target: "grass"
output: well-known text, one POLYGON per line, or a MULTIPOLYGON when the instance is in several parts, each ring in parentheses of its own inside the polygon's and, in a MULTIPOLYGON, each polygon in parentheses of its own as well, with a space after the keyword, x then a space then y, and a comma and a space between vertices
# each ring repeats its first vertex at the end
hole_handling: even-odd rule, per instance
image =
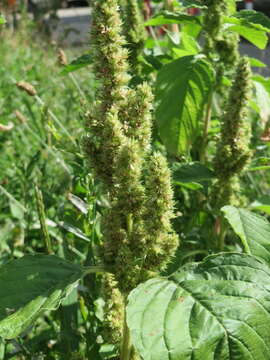
MULTIPOLYGON (((99 221, 96 215, 105 200, 97 200, 98 188, 89 174, 82 158, 81 140, 83 133, 83 124, 82 115, 84 101, 92 102, 95 87, 95 83, 89 69, 82 69, 77 72, 76 85, 70 76, 60 76, 61 68, 57 60, 57 48, 31 35, 26 27, 14 35, 8 32, 1 33, 0 54, 0 125, 14 124, 12 130, 0 133, 0 264, 14 257, 19 257, 26 253, 46 252, 46 244, 42 239, 35 195, 35 183, 43 195, 46 217, 46 222, 53 249, 58 255, 79 263, 93 263, 94 254, 89 244, 91 239, 98 243, 99 235, 99 221), (35 87, 38 93, 38 98, 32 97, 16 88, 17 81, 27 81, 35 87)), ((66 305, 57 313, 38 321, 31 333, 24 335, 24 342, 18 339, 7 343, 3 359, 31 359, 34 355, 46 353, 46 359, 72 358, 68 351, 78 354, 85 349, 80 349, 78 340, 88 332, 88 337, 93 330, 85 320, 89 315, 82 300, 79 307, 70 296, 66 301, 66 305), (79 323, 79 331, 75 330, 74 321, 79 323)), ((81 49, 77 48, 67 52, 69 60, 81 55, 81 49)), ((100 356, 88 345, 88 351, 93 353, 96 359, 100 356)), ((96 299, 88 297, 90 304, 96 299)))

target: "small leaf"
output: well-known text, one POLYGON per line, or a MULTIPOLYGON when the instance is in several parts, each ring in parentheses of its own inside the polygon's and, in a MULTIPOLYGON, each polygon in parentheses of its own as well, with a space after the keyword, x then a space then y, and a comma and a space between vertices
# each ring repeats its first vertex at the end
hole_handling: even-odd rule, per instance
POLYGON ((177 155, 187 153, 198 135, 200 127, 200 121, 204 112, 205 105, 208 101, 209 94, 212 89, 214 81, 214 72, 211 66, 202 56, 193 55, 191 56, 185 56, 171 62, 171 63, 164 65, 158 73, 156 84, 156 100, 157 104, 156 111, 156 115, 160 136, 168 151, 172 154, 177 155))
MULTIPOLYGON (((252 203, 250 206, 252 209, 257 210, 264 212, 269 215, 270 215, 270 196, 264 196, 260 198, 252 203)), ((270 166, 269 167, 270 169, 270 166)))
POLYGON ((83 274, 81 268, 55 256, 49 255, 27 255, 19 259, 14 260, 0 267, 0 337, 8 339, 11 339, 19 335, 29 327, 40 316, 46 311, 56 309, 64 298, 72 291, 83 274))
POLYGON ((132 341, 138 352, 144 360, 255 360, 269 360, 270 346, 270 269, 263 261, 250 255, 237 253, 225 253, 207 257, 201 264, 188 264, 168 278, 158 278, 152 279, 140 285, 129 294, 127 310, 127 320, 131 333, 132 341))
POLYGON ((176 56, 173 57, 176 58, 177 58, 190 55, 194 55, 198 53, 200 51, 200 47, 197 42, 193 37, 189 35, 185 32, 182 32, 181 35, 181 42, 179 46, 178 47, 174 47, 172 50, 176 56))
POLYGON ((173 177, 175 181, 184 182, 199 182, 207 180, 211 180, 215 178, 215 176, 214 172, 209 169, 204 165, 198 162, 192 162, 194 163, 182 164, 176 164, 178 165, 173 167, 173 177))
POLYGON ((88 212, 88 204, 82 200, 82 199, 75 195, 71 193, 69 193, 68 196, 69 201, 81 212, 86 215, 88 212))
POLYGON ((0 25, 7 23, 6 22, 6 21, 3 15, 0 14, 0 25))
POLYGON ((267 66, 266 64, 261 61, 257 59, 252 57, 248 57, 249 62, 251 67, 258 67, 263 68, 267 66))
POLYGON ((237 12, 235 15, 235 17, 240 19, 244 19, 251 23, 256 24, 262 25, 263 27, 269 29, 270 31, 270 20, 268 16, 267 16, 261 12, 256 11, 252 10, 244 10, 237 12))
POLYGON ((237 33, 256 46, 260 49, 264 49, 266 46, 268 42, 268 38, 267 33, 270 32, 270 29, 267 28, 259 24, 250 22, 247 20, 243 18, 238 18, 235 16, 225 16, 224 19, 227 28, 231 31, 233 31, 237 33))
POLYGON ((157 14, 145 23, 145 26, 158 26, 170 24, 176 24, 191 23, 199 25, 201 25, 201 21, 199 17, 197 16, 188 15, 187 13, 181 12, 177 12, 163 11, 157 14))
POLYGON ((63 75, 65 75, 71 72, 73 72, 89 65, 92 63, 92 58, 90 54, 84 54, 71 62, 70 64, 66 65, 60 74, 63 75))
POLYGON ((182 3, 183 6, 187 8, 194 8, 203 9, 207 9, 207 6, 203 5, 202 4, 200 1, 196 0, 183 0, 182 3))
POLYGON ((18 203, 11 201, 13 200, 9 200, 10 211, 12 216, 17 219, 22 220, 24 217, 24 211, 22 207, 17 204, 18 203))
POLYGON ((244 209, 237 208, 232 206, 226 206, 221 209, 224 213, 226 218, 229 222, 235 232, 240 238, 247 252, 251 253, 252 255, 260 257, 266 261, 270 266, 270 225, 268 221, 263 217, 244 209))
POLYGON ((255 81, 253 81, 253 82, 255 89, 255 94, 256 98, 255 99, 259 109, 259 114, 261 118, 264 122, 265 123, 267 122, 270 115, 270 95, 269 93, 262 83, 255 81))
POLYGON ((62 228, 71 233, 79 238, 80 238, 88 242, 90 242, 89 238, 78 228, 69 224, 66 222, 59 222, 59 224, 62 228))

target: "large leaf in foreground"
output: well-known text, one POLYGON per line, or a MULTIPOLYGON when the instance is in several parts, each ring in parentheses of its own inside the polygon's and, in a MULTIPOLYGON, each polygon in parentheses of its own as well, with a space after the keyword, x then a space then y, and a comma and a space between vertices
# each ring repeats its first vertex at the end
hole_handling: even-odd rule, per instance
POLYGON ((127 319, 133 343, 144 360, 261 360, 269 360, 270 346, 270 268, 261 260, 246 254, 232 253, 226 253, 210 256, 201 263, 188 265, 168 278, 160 278, 152 279, 138 286, 130 295, 127 310, 127 319))
POLYGON ((83 274, 81 268, 55 256, 43 255, 28 255, 21 258, 10 262, 0 267, 0 337, 8 339, 14 338, 22 332, 47 310, 53 310, 58 307, 61 302, 65 297, 74 287, 83 274))
POLYGON ((270 266, 270 225, 268 221, 261 216, 244 209, 238 208, 231 206, 226 206, 221 209, 225 214, 225 216, 236 233, 241 239, 246 251, 254 255, 263 258, 270 266))
POLYGON ((162 67, 157 76, 156 89, 156 97, 157 105, 156 114, 159 131, 162 140, 170 153, 177 155, 187 152, 199 133, 200 121, 212 87, 214 79, 213 71, 210 64, 203 58, 196 55, 182 57, 162 67))

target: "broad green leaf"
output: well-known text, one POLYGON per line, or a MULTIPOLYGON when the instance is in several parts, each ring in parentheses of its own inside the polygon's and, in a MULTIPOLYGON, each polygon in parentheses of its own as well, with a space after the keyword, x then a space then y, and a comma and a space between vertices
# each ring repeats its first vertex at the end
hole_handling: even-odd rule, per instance
POLYGON ((27 255, 22 258, 11 261, 0 267, 0 337, 8 339, 11 339, 17 336, 27 329, 34 321, 46 311, 56 309, 64 298, 71 292, 76 285, 83 274, 81 268, 55 256, 43 255, 27 255))
POLYGON ((89 65, 92 63, 92 58, 90 54, 84 54, 71 62, 70 64, 66 65, 62 71, 61 70, 61 75, 65 75, 71 72, 73 72, 89 65))
POLYGON ((170 24, 174 24, 191 23, 199 25, 201 25, 201 21, 200 17, 196 16, 188 15, 187 13, 181 12, 177 12, 163 11, 157 14, 145 23, 145 26, 158 26, 170 24))
POLYGON ((246 254, 234 253, 225 253, 207 257, 201 264, 188 264, 168 278, 158 278, 152 279, 140 285, 130 293, 127 309, 127 320, 131 333, 132 341, 143 360, 269 360, 270 343, 270 268, 260 259, 246 254))
POLYGON ((193 163, 183 164, 178 164, 173 167, 173 177, 175 181, 183 182, 199 182, 207 180, 211 180, 215 178, 215 176, 214 172, 209 169, 204 165, 198 162, 191 162, 193 163))
POLYGON ((227 28, 231 31, 237 32, 237 33, 256 46, 261 49, 265 48, 268 42, 268 38, 267 33, 270 32, 270 29, 267 28, 259 24, 254 23, 250 22, 243 18, 238 18, 235 16, 225 16, 224 19, 225 24, 227 28))
POLYGON ((182 57, 168 64, 164 65, 158 73, 156 84, 156 117, 160 135, 161 138, 170 153, 177 155, 188 152, 192 144, 198 135, 200 127, 200 121, 203 117, 204 109, 213 86, 214 78, 214 72, 210 64, 204 58, 195 55, 182 57))
POLYGON ((266 261, 270 266, 270 225, 268 221, 261 216, 244 209, 238 208, 231 206, 226 206, 221 209, 224 213, 226 218, 229 222, 235 232, 240 238, 247 252, 251 253, 252 255, 260 257, 266 261))

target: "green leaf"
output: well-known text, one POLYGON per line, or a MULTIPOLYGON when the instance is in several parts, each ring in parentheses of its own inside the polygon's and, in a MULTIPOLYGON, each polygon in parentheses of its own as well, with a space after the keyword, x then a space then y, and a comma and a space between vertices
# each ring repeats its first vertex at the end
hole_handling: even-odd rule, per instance
POLYGON ((235 16, 225 16, 224 21, 227 27, 230 31, 232 31, 236 32, 244 38, 256 46, 260 49, 264 49, 268 43, 268 39, 267 32, 270 32, 270 29, 267 28, 259 24, 254 23, 250 22, 243 18, 238 18, 235 16))
POLYGON ((266 264, 259 259, 246 254, 232 253, 225 253, 208 257, 200 264, 190 264, 168 278, 158 278, 152 279, 140 285, 130 293, 127 309, 127 320, 131 333, 132 341, 143 360, 260 360, 269 360, 270 346, 270 298, 269 294, 270 270, 266 264))
POLYGON ((3 15, 0 14, 0 25, 7 23, 6 22, 6 21, 3 15))
POLYGON ((215 178, 215 176, 214 172, 209 169, 204 165, 198 162, 191 162, 193 163, 183 164, 177 164, 177 165, 173 167, 173 177, 175 181, 184 182, 182 183, 188 182, 186 183, 193 182, 199 182, 209 180, 211 180, 215 178))
POLYGON ((65 75, 71 72, 73 72, 89 65, 92 63, 92 58, 90 54, 84 54, 71 62, 70 64, 66 65, 60 74, 63 75, 65 75))
POLYGON ((246 20, 251 23, 256 24, 262 25, 263 27, 268 29, 269 31, 270 29, 270 18, 261 12, 256 11, 252 10, 243 10, 236 13, 235 16, 237 18, 246 20))
POLYGON ((179 46, 178 47, 174 47, 172 50, 175 55, 174 58, 179 58, 184 56, 193 55, 197 54, 200 50, 200 47, 197 42, 193 37, 189 35, 185 32, 182 32, 181 35, 181 42, 179 46))
POLYGON ((188 15, 187 13, 181 12, 177 12, 163 11, 157 14, 145 23, 145 26, 158 26, 170 24, 177 24, 190 23, 198 25, 201 25, 201 21, 200 17, 196 16, 188 15))
POLYGON ((196 0, 182 0, 182 5, 187 8, 194 8, 203 9, 207 9, 207 6, 203 5, 202 4, 200 1, 196 0))
POLYGON ((224 213, 226 218, 229 222, 235 232, 240 238, 247 252, 251 253, 252 255, 257 256, 263 259, 270 265, 270 225, 268 221, 261 216, 244 209, 236 208, 232 206, 226 206, 221 209, 224 213))
POLYGON ((262 83, 253 80, 253 84, 255 88, 255 95, 256 103, 258 107, 260 116, 263 121, 266 122, 268 121, 270 114, 270 94, 262 83))
POLYGON ((251 67, 258 67, 263 68, 267 66, 266 64, 261 61, 257 59, 252 57, 248 57, 249 62, 251 67))
POLYGON ((72 225, 67 223, 68 222, 58 222, 59 226, 66 230, 68 232, 76 236, 81 239, 86 240, 84 241, 90 242, 90 239, 78 228, 72 225))
POLYGON ((40 316, 46 311, 55 309, 59 306, 61 302, 74 288, 83 274, 81 268, 55 256, 49 255, 27 255, 22 258, 12 261, 0 267, 0 337, 8 339, 11 339, 19 335, 29 327, 40 316))
POLYGON ((168 151, 172 154, 178 155, 188 152, 192 144, 198 135, 200 127, 200 121, 203 115, 205 104, 206 104, 214 82, 214 72, 211 66, 203 57, 194 55, 182 57, 163 66, 161 70, 158 72, 156 84, 156 100, 157 104, 156 111, 156 115, 160 136, 168 151))
POLYGON ((253 81, 255 81, 261 83, 265 88, 270 95, 270 79, 268 78, 266 78, 260 75, 255 75, 252 77, 253 81))
MULTIPOLYGON (((270 196, 264 196, 260 198, 252 203, 250 206, 252 209, 257 210, 264 212, 269 215, 270 215, 270 196)), ((270 169, 270 166, 269 167, 270 169)))

